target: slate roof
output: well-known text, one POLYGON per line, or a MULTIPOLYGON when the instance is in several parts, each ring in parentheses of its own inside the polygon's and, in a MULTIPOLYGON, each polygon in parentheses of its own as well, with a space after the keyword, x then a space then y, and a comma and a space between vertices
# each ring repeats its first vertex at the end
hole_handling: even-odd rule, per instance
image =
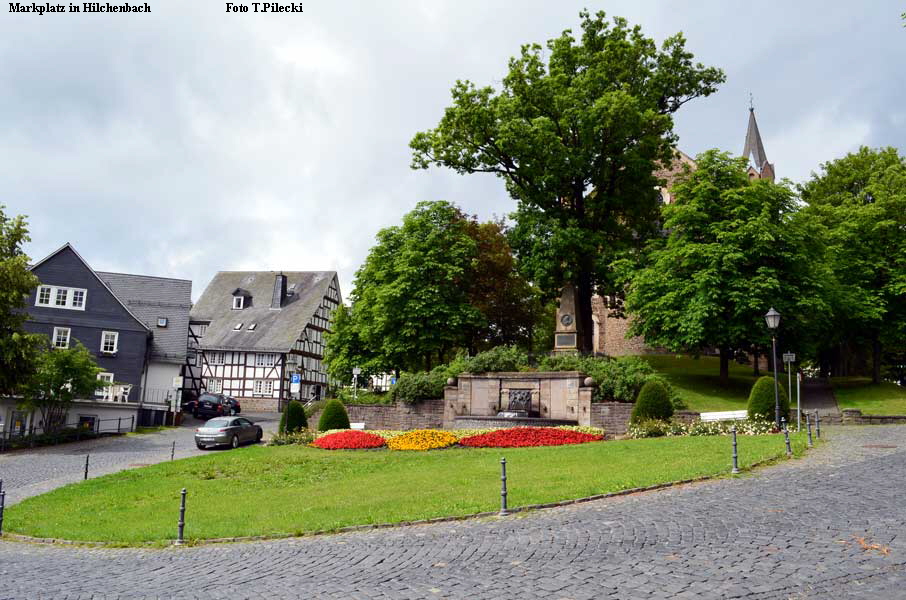
POLYGON ((750 107, 750 115, 748 123, 748 127, 742 156, 746 158, 750 157, 756 169, 761 170, 768 161, 766 155, 754 113, 754 109, 750 107))
POLYGON ((128 309, 134 315, 151 330, 152 335, 150 359, 163 362, 178 363, 185 362, 187 349, 189 314, 191 307, 191 281, 185 280, 138 275, 102 272, 96 272, 97 276, 102 280, 128 309), (168 322, 166 327, 158 327, 159 317, 166 317, 168 322))
POLYGON ((199 341, 201 348, 208 350, 228 350, 273 352, 284 353, 290 350, 320 305, 336 275, 334 271, 299 272, 253 271, 221 271, 216 274, 192 309, 190 318, 194 322, 209 322, 204 336, 199 341), (293 293, 285 298, 280 309, 271 308, 276 276, 281 273, 287 278, 287 290, 294 286, 293 293), (250 293, 251 298, 241 310, 232 310, 232 294, 238 288, 250 293), (252 332, 247 329, 252 322, 257 326, 252 332), (243 327, 238 331, 233 328, 241 322, 243 327))

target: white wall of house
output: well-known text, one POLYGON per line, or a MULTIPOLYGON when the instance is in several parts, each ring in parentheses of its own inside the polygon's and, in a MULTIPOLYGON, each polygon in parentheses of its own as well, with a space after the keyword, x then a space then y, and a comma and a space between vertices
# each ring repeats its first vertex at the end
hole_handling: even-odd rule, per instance
MULTIPOLYGON (((77 425, 81 419, 91 419, 95 429, 104 432, 116 431, 118 424, 122 431, 128 431, 132 425, 134 416, 137 425, 138 413, 138 403, 123 403, 100 401, 74 401, 71 405, 66 418, 66 424, 72 426, 77 425)), ((15 430, 17 417, 21 419, 26 434, 31 427, 39 428, 41 416, 38 410, 33 414, 23 413, 17 409, 15 401, 11 399, 0 399, 0 419, 3 423, 3 429, 4 435, 15 430)))
POLYGON ((168 363, 157 361, 149 362, 145 385, 143 391, 144 395, 143 402, 148 403, 165 403, 168 396, 171 398, 176 398, 176 388, 173 387, 174 378, 180 376, 181 368, 181 364, 168 363))

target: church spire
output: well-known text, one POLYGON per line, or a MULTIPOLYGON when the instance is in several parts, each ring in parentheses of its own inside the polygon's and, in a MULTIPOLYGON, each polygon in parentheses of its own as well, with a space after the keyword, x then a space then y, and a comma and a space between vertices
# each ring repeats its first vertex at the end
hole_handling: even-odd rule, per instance
POLYGON ((750 178, 769 179, 773 180, 774 176, 774 172, 773 165, 768 162, 759 130, 754 113, 754 106, 751 105, 751 98, 750 101, 748 126, 743 153, 743 157, 750 159, 752 164, 750 168, 750 178))

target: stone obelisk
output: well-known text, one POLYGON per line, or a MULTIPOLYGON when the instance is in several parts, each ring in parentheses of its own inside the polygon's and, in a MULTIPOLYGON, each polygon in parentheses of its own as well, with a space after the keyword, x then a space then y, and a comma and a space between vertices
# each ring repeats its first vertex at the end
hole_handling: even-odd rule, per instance
POLYGON ((577 312, 576 291, 574 286, 568 283, 562 287, 557 315, 554 345, 554 354, 578 353, 578 339, 581 333, 577 312))

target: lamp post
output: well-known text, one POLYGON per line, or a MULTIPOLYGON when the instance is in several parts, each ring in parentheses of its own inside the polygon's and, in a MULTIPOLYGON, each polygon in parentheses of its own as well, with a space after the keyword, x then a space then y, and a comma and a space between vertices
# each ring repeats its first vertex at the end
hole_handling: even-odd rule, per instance
POLYGON ((773 370, 775 397, 775 425, 780 429, 780 415, 779 392, 777 373, 776 346, 776 330, 779 325, 781 315, 772 307, 765 316, 767 326, 771 332, 772 338, 772 350, 773 370))
POLYGON ((361 372, 361 369, 358 367, 354 367, 352 371, 353 375, 354 391, 354 401, 357 401, 357 379, 361 372))

